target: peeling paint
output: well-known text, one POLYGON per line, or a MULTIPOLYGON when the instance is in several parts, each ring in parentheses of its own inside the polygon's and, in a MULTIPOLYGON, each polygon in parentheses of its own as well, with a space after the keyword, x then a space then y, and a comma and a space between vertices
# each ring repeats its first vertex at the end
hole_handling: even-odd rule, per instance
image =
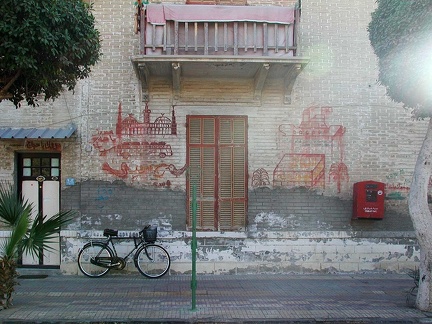
MULTIPOLYGON (((325 232, 318 231, 305 235, 301 232, 293 233, 282 238, 269 231, 266 239, 249 238, 242 233, 232 234, 212 233, 200 232, 198 238, 198 254, 197 269, 198 273, 209 274, 286 273, 307 273, 314 272, 327 273, 369 271, 389 271, 403 273, 418 266, 419 258, 419 250, 415 238, 362 238, 347 238, 345 232, 325 232)), ((163 236, 158 236, 158 243, 165 247, 170 254, 172 262, 171 274, 185 274, 190 273, 192 256, 191 247, 191 233, 184 231, 162 231, 163 236)), ((61 232, 62 271, 66 273, 77 274, 76 258, 82 245, 90 239, 103 239, 103 231, 91 230, 66 230, 61 232)), ((126 240, 116 245, 120 256, 132 247, 132 240, 126 240)), ((168 218, 160 219, 155 218, 160 225, 166 229, 170 229, 170 222, 168 218)), ((125 237, 132 235, 137 231, 120 231, 118 236, 125 237)), ((7 235, 7 231, 0 232, 0 240, 7 235)), ((135 271, 133 267, 129 267, 131 271, 135 271)))
POLYGON ((283 217, 273 212, 267 213, 262 212, 256 215, 254 221, 255 228, 262 227, 270 228, 289 229, 294 229, 300 226, 300 224, 297 220, 295 215, 291 214, 287 217, 283 217))

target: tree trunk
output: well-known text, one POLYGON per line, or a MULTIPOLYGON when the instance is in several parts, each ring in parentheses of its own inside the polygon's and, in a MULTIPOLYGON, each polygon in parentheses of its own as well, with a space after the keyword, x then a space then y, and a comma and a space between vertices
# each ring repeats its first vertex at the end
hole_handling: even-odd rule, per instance
POLYGON ((16 279, 18 275, 16 271, 16 266, 15 261, 11 258, 5 257, 0 260, 0 310, 8 308, 12 303, 14 288, 17 283, 16 279))
POLYGON ((7 84, 2 87, 4 88, 0 88, 0 101, 11 98, 12 96, 13 95, 8 92, 9 89, 12 85, 18 78, 21 74, 21 70, 20 70, 16 72, 14 76, 8 79, 7 80, 7 84))
POLYGON ((431 298, 432 294, 431 287, 432 251, 432 215, 428 203, 428 189, 430 176, 432 171, 431 167, 432 145, 432 118, 430 118, 428 126, 427 133, 417 159, 415 167, 408 200, 409 210, 420 248, 419 287, 416 302, 416 307, 423 311, 432 311, 432 302, 431 298))

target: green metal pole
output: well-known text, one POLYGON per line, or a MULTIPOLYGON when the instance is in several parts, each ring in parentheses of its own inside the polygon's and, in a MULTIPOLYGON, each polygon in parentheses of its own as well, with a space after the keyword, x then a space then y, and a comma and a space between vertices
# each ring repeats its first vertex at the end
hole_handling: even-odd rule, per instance
POLYGON ((192 298, 192 311, 196 311, 196 291, 197 287, 196 272, 196 252, 197 248, 196 231, 196 214, 197 210, 196 193, 196 185, 193 185, 192 192, 192 240, 191 244, 192 256, 192 278, 191 282, 192 298))

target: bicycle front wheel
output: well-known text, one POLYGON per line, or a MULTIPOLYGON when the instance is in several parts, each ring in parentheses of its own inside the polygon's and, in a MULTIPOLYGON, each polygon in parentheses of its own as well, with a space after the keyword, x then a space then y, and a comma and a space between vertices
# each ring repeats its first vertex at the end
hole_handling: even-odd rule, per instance
POLYGON ((85 275, 89 277, 101 277, 109 272, 110 268, 105 267, 97 265, 97 262, 101 262, 110 263, 112 259, 112 252, 105 244, 97 242, 92 242, 84 245, 78 255, 78 265, 81 272, 85 275))
POLYGON ((148 244, 140 247, 137 251, 134 258, 135 262, 135 265, 141 274, 149 278, 158 278, 166 274, 169 269, 170 265, 170 257, 167 251, 161 246, 154 244, 148 244))

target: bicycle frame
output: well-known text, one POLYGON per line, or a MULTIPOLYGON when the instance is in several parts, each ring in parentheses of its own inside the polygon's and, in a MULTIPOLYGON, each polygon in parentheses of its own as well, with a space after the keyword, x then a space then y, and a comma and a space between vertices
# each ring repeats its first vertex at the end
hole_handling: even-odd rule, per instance
MULTIPOLYGON (((131 254, 137 250, 141 246, 149 244, 140 237, 117 237, 109 236, 106 240, 100 241, 101 240, 94 241, 90 241, 90 244, 95 243, 100 243, 104 245, 113 252, 113 256, 109 258, 110 263, 105 263, 95 259, 99 257, 97 256, 90 262, 99 266, 109 268, 114 268, 119 265, 117 261, 120 258, 124 261, 131 256, 131 254), (115 247, 115 241, 125 241, 133 238, 134 243, 134 247, 124 257, 119 257, 117 251, 115 247)), ((147 252, 146 249, 146 254, 149 259, 151 259, 147 252)))

